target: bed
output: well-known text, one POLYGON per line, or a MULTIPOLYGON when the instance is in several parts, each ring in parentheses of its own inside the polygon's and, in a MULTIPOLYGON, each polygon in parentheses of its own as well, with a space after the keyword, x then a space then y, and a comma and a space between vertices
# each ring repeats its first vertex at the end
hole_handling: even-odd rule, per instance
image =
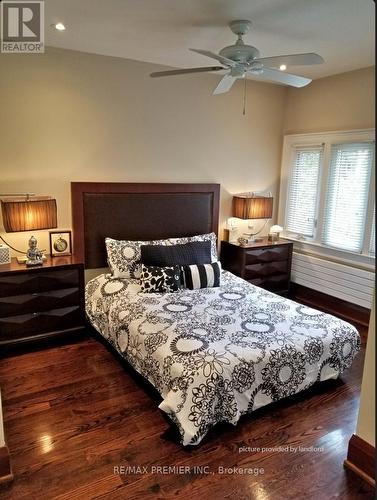
MULTIPOLYGON (((88 282, 86 288, 86 311, 90 323, 123 358, 158 390, 162 400, 159 407, 177 425, 183 445, 196 445, 217 422, 236 424, 240 417, 270 403, 303 391, 317 382, 336 378, 350 366, 360 347, 359 334, 353 326, 335 317, 304 306, 255 286, 223 270, 220 287, 195 290, 184 289, 173 293, 141 293, 139 280, 114 278, 111 274, 103 273, 88 282)), ((75 243, 88 267, 105 267, 103 248, 104 237, 138 239, 189 236, 217 230, 218 219, 219 185, 180 185, 160 184, 150 185, 72 183, 73 207, 80 207, 74 214, 75 243), (153 222, 143 223, 143 211, 153 198, 153 222), (98 210, 105 211, 111 207, 112 218, 98 217, 98 210), (181 205, 185 203, 185 222, 180 223, 181 205), (134 228, 136 218, 142 227, 134 228), (162 217, 170 212, 170 220, 162 217)))

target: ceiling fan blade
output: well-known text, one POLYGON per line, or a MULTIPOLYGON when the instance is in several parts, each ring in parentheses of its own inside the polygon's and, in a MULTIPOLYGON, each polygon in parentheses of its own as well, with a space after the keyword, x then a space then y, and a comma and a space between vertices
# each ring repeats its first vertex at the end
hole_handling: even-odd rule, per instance
POLYGON ((253 62, 261 63, 269 67, 277 68, 281 65, 291 66, 302 65, 309 65, 320 64, 324 62, 324 59, 319 55, 315 53, 303 53, 301 54, 293 54, 277 56, 256 59, 253 62))
POLYGON ((217 60, 223 64, 227 66, 228 66, 232 67, 236 65, 236 63, 230 59, 227 58, 210 51, 190 48, 189 50, 206 56, 217 60))
POLYGON ((212 66, 210 67, 186 68, 185 69, 171 70, 156 72, 150 74, 151 78, 176 75, 205 72, 224 70, 225 68, 221 66, 212 66))
POLYGON ((302 87, 308 85, 312 81, 311 79, 296 75, 293 75, 282 71, 264 67, 260 72, 256 73, 251 72, 252 76, 260 77, 264 79, 272 81, 281 83, 295 87, 302 87))
POLYGON ((215 95, 228 92, 230 90, 237 78, 228 74, 224 76, 223 77, 218 84, 213 93, 213 95, 215 95))

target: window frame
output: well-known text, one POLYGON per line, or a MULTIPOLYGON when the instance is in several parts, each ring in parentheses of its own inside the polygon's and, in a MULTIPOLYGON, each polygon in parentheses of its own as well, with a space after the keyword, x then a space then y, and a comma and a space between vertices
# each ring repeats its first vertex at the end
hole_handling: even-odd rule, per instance
POLYGON ((369 252, 369 248, 372 230, 373 209, 375 205, 375 165, 372 169, 370 187, 368 196, 366 222, 362 249, 361 253, 336 248, 325 245, 322 241, 324 215, 330 169, 331 148, 333 144, 361 142, 366 141, 375 141, 375 129, 365 129, 361 130, 327 132, 323 133, 289 134, 284 137, 282 159, 278 219, 278 224, 286 228, 288 193, 293 160, 296 147, 323 145, 323 155, 319 174, 316 213, 316 224, 313 238, 307 237, 301 239, 297 233, 283 231, 282 236, 293 241, 299 242, 301 247, 310 251, 314 248, 319 253, 342 257, 348 260, 369 263, 374 263, 375 259, 369 252))

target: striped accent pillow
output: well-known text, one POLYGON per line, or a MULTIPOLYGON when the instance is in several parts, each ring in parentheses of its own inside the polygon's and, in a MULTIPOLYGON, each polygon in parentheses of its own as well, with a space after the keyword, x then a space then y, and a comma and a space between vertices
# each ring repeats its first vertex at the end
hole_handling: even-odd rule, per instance
POLYGON ((221 267, 220 261, 217 261, 211 264, 203 264, 182 266, 184 286, 190 290, 203 288, 218 287, 220 286, 221 267))

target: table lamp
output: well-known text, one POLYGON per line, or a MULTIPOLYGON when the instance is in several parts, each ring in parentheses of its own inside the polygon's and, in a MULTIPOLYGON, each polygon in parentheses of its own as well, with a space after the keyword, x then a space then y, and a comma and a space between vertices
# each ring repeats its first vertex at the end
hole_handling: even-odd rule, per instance
POLYGON ((267 224, 268 220, 272 218, 273 208, 273 196, 261 196, 252 192, 250 193, 244 193, 233 196, 233 217, 246 220, 253 220, 264 219, 265 221, 260 230, 254 233, 245 233, 246 238, 242 238, 246 244, 256 241, 254 237, 261 233, 267 224))
MULTIPOLYGON (((4 229, 7 233, 57 228, 57 209, 56 200, 48 196, 36 196, 32 194, 0 195, 6 197, 1 200, 1 205, 4 229)), ((37 248, 37 240, 33 235, 29 240, 29 247, 27 252, 20 251, 9 245, 0 235, 0 239, 13 250, 19 253, 26 255, 26 257, 17 259, 19 263, 26 263, 27 267, 39 266, 43 264, 43 252, 37 248)))

